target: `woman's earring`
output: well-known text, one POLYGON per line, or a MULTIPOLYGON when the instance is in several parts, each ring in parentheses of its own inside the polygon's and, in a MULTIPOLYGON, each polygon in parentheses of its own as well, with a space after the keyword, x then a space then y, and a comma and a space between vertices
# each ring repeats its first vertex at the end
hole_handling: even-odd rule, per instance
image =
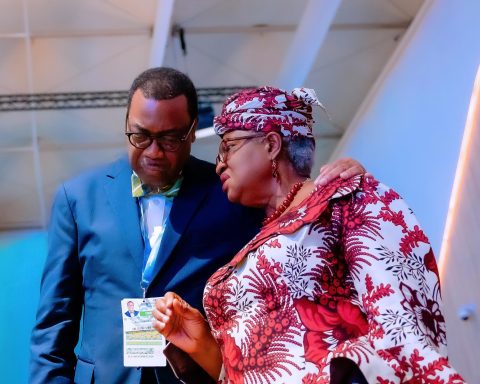
POLYGON ((272 162, 272 177, 276 179, 278 176, 278 164, 276 159, 273 159, 272 162))

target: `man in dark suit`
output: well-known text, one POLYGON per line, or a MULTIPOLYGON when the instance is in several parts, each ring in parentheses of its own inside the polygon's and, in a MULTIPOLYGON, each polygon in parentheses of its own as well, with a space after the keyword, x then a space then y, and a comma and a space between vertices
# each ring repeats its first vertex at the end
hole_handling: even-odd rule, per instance
MULTIPOLYGON (((36 323, 32 333, 30 383, 178 383, 169 367, 157 368, 125 368, 123 364, 121 300, 125 298, 162 296, 167 291, 175 291, 195 307, 202 308, 202 294, 206 280, 220 266, 226 263, 258 231, 263 212, 228 203, 212 164, 196 159, 189 154, 194 141, 197 116, 197 96, 193 84, 185 74, 169 68, 154 68, 141 73, 132 84, 127 107, 126 128, 128 156, 104 167, 87 172, 61 185, 55 196, 49 230, 49 249, 41 285, 41 294, 36 323)), ((353 172, 360 172, 353 164, 353 172)))

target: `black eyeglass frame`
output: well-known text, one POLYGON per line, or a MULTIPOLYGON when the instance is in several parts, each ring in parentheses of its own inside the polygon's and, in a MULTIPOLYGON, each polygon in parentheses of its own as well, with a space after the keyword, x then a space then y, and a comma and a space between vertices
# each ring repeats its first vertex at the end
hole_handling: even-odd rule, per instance
POLYGON ((222 150, 222 146, 227 142, 242 140, 246 142, 251 139, 263 137, 265 137, 265 133, 255 133, 257 134, 253 134, 240 137, 229 138, 223 139, 220 141, 218 154, 216 157, 216 161, 215 163, 217 166, 219 162, 226 164, 227 161, 229 156, 239 150, 239 149, 244 145, 242 144, 236 147, 235 151, 231 152, 222 150))
MULTIPOLYGON (((145 149, 152 145, 154 139, 156 142, 158 147, 165 151, 169 152, 173 152, 178 151, 183 144, 184 144, 191 133, 196 123, 197 119, 195 118, 192 122, 188 130, 185 134, 180 137, 176 137, 171 135, 166 134, 162 134, 154 135, 141 132, 137 132, 125 131, 125 134, 128 138, 130 144, 136 148, 141 149, 145 149), (139 146, 138 143, 134 143, 132 140, 132 135, 141 135, 147 140, 144 142, 149 144, 139 146), (166 137, 170 137, 170 142, 166 148, 165 146, 165 142, 162 142, 162 138, 166 137)), ((128 127, 128 116, 126 122, 126 127, 128 127)))

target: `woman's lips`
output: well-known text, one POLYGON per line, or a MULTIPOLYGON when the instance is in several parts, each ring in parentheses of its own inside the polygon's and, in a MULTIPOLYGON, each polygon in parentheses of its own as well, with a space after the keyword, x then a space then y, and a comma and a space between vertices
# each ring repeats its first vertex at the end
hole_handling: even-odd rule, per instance
POLYGON ((225 193, 226 189, 226 181, 231 177, 227 176, 229 175, 223 174, 220 176, 220 180, 222 184, 222 189, 225 193))

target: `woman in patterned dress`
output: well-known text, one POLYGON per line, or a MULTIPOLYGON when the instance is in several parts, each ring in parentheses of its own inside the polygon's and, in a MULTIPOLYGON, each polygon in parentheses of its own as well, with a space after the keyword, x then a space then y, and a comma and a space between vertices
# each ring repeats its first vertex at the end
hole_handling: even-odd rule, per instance
POLYGON ((157 301, 154 325, 170 342, 186 352, 213 378, 221 383, 383 383, 460 383, 464 381, 447 361, 445 323, 440 308, 440 288, 435 258, 427 238, 410 209, 396 192, 369 176, 356 176, 347 180, 337 179, 325 186, 315 186, 309 178, 313 160, 312 105, 320 105, 313 90, 301 88, 288 92, 270 87, 262 87, 237 93, 228 99, 214 122, 215 130, 222 138, 217 159, 217 171, 230 201, 265 209, 267 217, 261 230, 233 259, 210 278, 204 291, 204 306, 208 323, 200 313, 171 291, 157 301))

